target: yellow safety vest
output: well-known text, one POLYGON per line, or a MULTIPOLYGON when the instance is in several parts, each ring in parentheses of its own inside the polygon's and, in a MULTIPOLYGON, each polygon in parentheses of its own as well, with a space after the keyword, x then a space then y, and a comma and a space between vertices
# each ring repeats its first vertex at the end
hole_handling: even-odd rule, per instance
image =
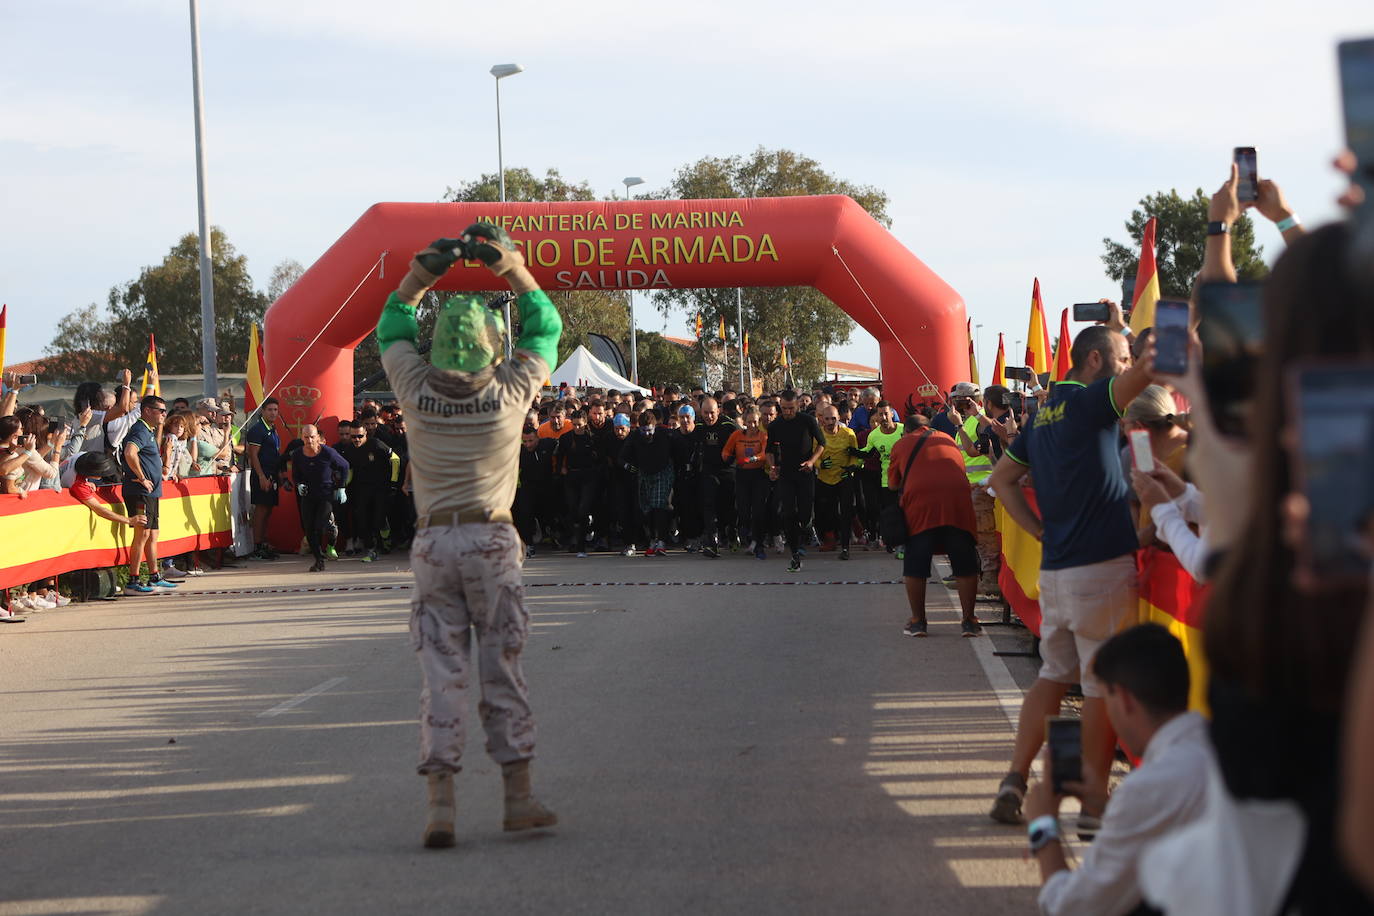
MULTIPOLYGON (((973 484, 982 484, 992 473, 993 463, 990 456, 986 455, 971 457, 966 452, 964 456, 967 479, 973 484)), ((978 416, 972 416, 965 420, 963 427, 964 431, 970 440, 977 441, 978 435, 978 416)), ((959 444, 962 451, 962 443, 959 444)))

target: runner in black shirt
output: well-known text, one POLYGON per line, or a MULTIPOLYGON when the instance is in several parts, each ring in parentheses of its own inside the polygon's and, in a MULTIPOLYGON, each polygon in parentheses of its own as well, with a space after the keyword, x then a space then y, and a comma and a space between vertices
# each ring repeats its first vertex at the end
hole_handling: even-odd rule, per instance
POLYGON ((794 391, 788 390, 782 393, 780 400, 781 416, 768 426, 768 459, 769 477, 777 482, 776 488, 784 534, 792 559, 789 571, 801 570, 804 551, 802 544, 803 530, 810 526, 813 508, 815 483, 814 466, 824 450, 824 440, 814 416, 799 413, 798 397, 794 391))
POLYGON ((724 462, 722 452, 731 435, 738 427, 729 419, 723 417, 714 398, 705 398, 701 405, 701 422, 695 431, 702 460, 699 501, 702 519, 702 552, 711 557, 718 556, 720 528, 732 528, 735 520, 734 468, 724 462))
POLYGON ((572 432, 559 438, 555 453, 555 462, 565 486, 566 504, 578 558, 586 558, 586 536, 599 490, 598 473, 603 464, 595 439, 589 430, 586 413, 578 408, 570 414, 572 432))
POLYGON ((695 410, 687 403, 675 409, 679 427, 671 431, 674 472, 672 503, 679 519, 679 534, 686 542, 687 552, 694 552, 700 542, 704 553, 708 544, 702 543, 702 466, 704 457, 701 450, 700 426, 696 424, 695 410))

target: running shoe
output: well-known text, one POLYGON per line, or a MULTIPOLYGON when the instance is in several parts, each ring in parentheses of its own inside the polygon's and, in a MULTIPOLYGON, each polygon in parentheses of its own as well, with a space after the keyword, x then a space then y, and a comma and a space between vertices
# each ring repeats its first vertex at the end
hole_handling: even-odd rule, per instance
POLYGON ((631 557, 636 555, 636 546, 633 544, 629 544, 621 549, 621 555, 625 557, 631 557))
POLYGON ((894 550, 894 555, 897 560, 903 560, 905 555, 904 547, 899 547, 894 550))
POLYGON ((575 556, 580 559, 584 559, 588 557, 587 552, 583 551, 579 551, 575 556))
POLYGON ((753 553, 754 557, 759 560, 766 560, 766 551, 761 542, 757 542, 753 553))
POLYGON ((339 559, 339 555, 335 547, 331 545, 325 550, 326 559, 335 560, 339 559))
POLYGON ((536 552, 534 546, 527 546, 525 549, 525 555, 526 559, 535 557, 536 552))
POLYGON ((982 634, 981 624, 975 619, 971 620, 963 620, 961 624, 961 635, 966 638, 976 637, 982 634))
POLYGON ((378 558, 378 554, 376 550, 369 550, 366 556, 362 557, 362 562, 366 563, 375 562, 378 558))
POLYGON ((169 563, 162 566, 161 573, 161 577, 171 580, 178 580, 186 578, 188 573, 169 563))
POLYGON ((803 564, 801 551, 797 551, 792 554, 791 562, 788 567, 788 572, 797 572, 801 570, 803 564))
POLYGON ((701 547, 702 554, 710 558, 718 558, 720 555, 717 547, 713 544, 708 542, 703 544, 701 547))
POLYGON ((910 621, 903 630, 903 635, 910 637, 924 638, 928 636, 927 629, 927 623, 923 621, 919 622, 910 621))
POLYGON ((151 594, 155 592, 154 588, 136 581, 131 581, 124 587, 123 594, 126 596, 138 596, 151 594))
POLYGON ((839 559, 845 561, 850 559, 848 547, 842 547, 839 552, 839 559))
POLYGON ((178 583, 177 583, 161 577, 150 581, 148 585, 155 589, 174 589, 178 587, 178 583))
POLYGON ((990 813, 991 819, 1006 824, 1019 824, 1023 822, 1022 805, 1027 786, 1026 779, 1018 773, 1009 773, 1002 781, 990 813))

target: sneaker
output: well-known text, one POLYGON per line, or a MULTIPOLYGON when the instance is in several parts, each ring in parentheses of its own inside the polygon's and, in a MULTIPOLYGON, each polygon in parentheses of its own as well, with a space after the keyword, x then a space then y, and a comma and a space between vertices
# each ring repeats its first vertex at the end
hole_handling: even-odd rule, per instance
POLYGON ((259 545, 250 556, 253 558, 261 560, 274 560, 276 555, 265 543, 259 545))
POLYGON ((621 551, 621 555, 625 557, 633 557, 637 553, 635 544, 627 544, 621 551))
POLYGON ((151 594, 155 592, 154 588, 136 581, 131 581, 124 587, 123 594, 126 596, 138 596, 151 594))
POLYGON ((685 546, 686 552, 693 554, 697 552, 698 548, 698 543, 697 539, 690 539, 685 546))
POLYGON ((368 563, 376 561, 378 558, 378 554, 376 550, 368 550, 367 555, 362 558, 362 562, 368 563))
POLYGON ((927 627, 927 623, 924 621, 919 622, 909 621, 902 631, 904 635, 910 637, 923 638, 928 636, 927 627))
POLYGON ((1102 825, 1101 817, 1081 812, 1077 817, 1076 828, 1078 837, 1081 842, 1093 842, 1102 825))
POLYGON ((326 549, 325 553, 326 559, 335 560, 339 559, 339 554, 334 546, 330 546, 326 549))
POLYGON ((204 575, 204 570, 199 567, 194 567, 186 571, 186 575, 190 577, 199 577, 204 575))
POLYGON ((976 637, 982 634, 981 624, 975 619, 971 620, 963 620, 961 624, 961 635, 966 638, 976 637))
POLYGON ((850 559, 848 547, 842 547, 839 552, 838 560, 846 561, 850 559))
POLYGON ((788 572, 799 572, 802 568, 802 555, 800 551, 797 551, 792 554, 791 562, 788 567, 788 572))
POLYGON ((178 587, 178 583, 174 582, 162 577, 150 580, 149 585, 154 589, 174 589, 178 587))
POLYGON ((716 545, 709 543, 704 543, 701 547, 702 554, 710 558, 718 558, 720 555, 716 545))
POLYGON ((905 552, 903 547, 900 547, 893 550, 895 559, 900 560, 904 559, 905 552))
POLYGON ((754 557, 759 560, 766 560, 766 551, 761 542, 757 543, 753 552, 754 557))
POLYGON ((587 552, 583 551, 579 551, 575 556, 580 559, 584 559, 588 557, 587 552))
POLYGON ((1023 823, 1022 804, 1027 786, 1026 779, 1018 773, 1009 773, 1001 782, 990 815, 992 819, 1001 823, 1017 825, 1023 823))
POLYGON ((535 548, 532 546, 527 546, 525 549, 525 555, 526 559, 535 557, 535 548))
POLYGON ((949 577, 944 577, 940 580, 942 584, 949 588, 957 588, 957 579, 953 576, 947 576, 949 577))
POLYGON ((161 577, 171 580, 178 580, 186 578, 188 573, 171 564, 164 564, 161 570, 161 577))
POLYGON ((309 568, 310 572, 324 571, 325 567, 323 559, 316 559, 309 568))

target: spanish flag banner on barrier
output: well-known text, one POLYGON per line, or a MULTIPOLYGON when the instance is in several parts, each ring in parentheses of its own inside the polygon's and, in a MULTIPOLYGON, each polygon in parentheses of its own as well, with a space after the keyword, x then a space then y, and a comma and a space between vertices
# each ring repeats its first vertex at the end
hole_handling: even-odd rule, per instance
POLYGON ((1033 289, 1025 355, 1025 365, 1030 368, 1037 376, 1050 371, 1051 361, 1050 345, 1045 314, 1038 279, 1034 278, 1033 289))
MULTIPOLYGON (((14 496, 0 496, 0 542, 7 546, 0 553, 0 587, 11 587, 75 570, 127 564, 132 528, 100 518, 66 491, 34 490, 24 500, 14 496)), ((160 520, 158 552, 163 557, 198 549, 231 546, 230 476, 188 478, 176 483, 163 481, 163 497, 159 502, 160 520)), ((96 497, 120 513, 124 512, 117 486, 98 489, 96 497)))
POLYGON ((246 373, 244 407, 247 412, 251 412, 259 407, 264 398, 265 363, 257 325, 252 323, 250 333, 250 343, 246 373))
POLYGON ((1131 330, 1138 334, 1149 328, 1153 327, 1156 303, 1162 297, 1156 262, 1156 218, 1150 218, 1146 224, 1142 237, 1142 248, 1138 265, 1130 323, 1131 330))
POLYGON ((160 395, 160 381, 158 375, 154 335, 150 332, 149 350, 145 362, 140 393, 140 399, 148 394, 160 395))
POLYGON ((1061 328, 1051 371, 1051 382, 1065 381, 1072 367, 1071 360, 1071 352, 1072 340, 1069 324, 1069 309, 1065 308, 1062 312, 1061 319, 1061 328))
POLYGON ((1207 714, 1209 710, 1207 703, 1208 670, 1203 648, 1202 619, 1206 601, 1206 587, 1197 584, 1181 565, 1171 551, 1148 547, 1138 552, 1140 622, 1155 622, 1165 627, 1183 644, 1190 671, 1189 709, 1207 714))
MULTIPOLYGON (((1205 588, 1196 584, 1170 551, 1149 547, 1136 552, 1139 575, 1139 622, 1155 622, 1169 629, 1183 645, 1191 674, 1190 709, 1206 714, 1207 668, 1203 647, 1201 623, 1205 602, 1205 588)), ((999 583, 1003 596, 1014 612, 1036 636, 1040 637, 1042 616, 1039 601, 1039 577, 1042 552, 1040 542, 1011 518, 999 499, 996 504, 996 525, 1001 538, 1001 565, 999 583)), ((1025 488, 1023 492, 1033 510, 1039 512, 1033 489, 1025 488)))
POLYGON ((997 386, 1005 386, 1005 364, 1004 341, 1003 334, 999 332, 998 348, 994 366, 991 384, 997 386))

